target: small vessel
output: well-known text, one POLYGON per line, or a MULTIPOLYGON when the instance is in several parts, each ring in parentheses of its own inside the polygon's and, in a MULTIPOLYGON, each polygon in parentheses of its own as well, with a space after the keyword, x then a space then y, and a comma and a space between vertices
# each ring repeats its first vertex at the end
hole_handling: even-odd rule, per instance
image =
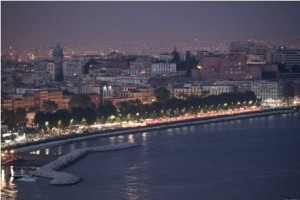
POLYGON ((36 177, 25 175, 22 177, 17 179, 18 181, 29 182, 34 182, 38 180, 38 178, 36 177))

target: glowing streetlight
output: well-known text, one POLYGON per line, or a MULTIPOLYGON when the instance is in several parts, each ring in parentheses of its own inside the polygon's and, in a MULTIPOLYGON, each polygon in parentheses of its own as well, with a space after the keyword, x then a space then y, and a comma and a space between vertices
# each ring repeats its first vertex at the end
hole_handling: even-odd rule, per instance
POLYGON ((62 121, 60 119, 58 122, 58 127, 61 127, 62 121))

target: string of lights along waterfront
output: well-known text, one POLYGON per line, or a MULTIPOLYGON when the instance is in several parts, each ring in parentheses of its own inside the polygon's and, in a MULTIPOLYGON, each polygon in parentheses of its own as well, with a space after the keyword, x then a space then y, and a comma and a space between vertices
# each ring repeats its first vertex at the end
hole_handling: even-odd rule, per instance
POLYGON ((125 150, 90 154, 63 170, 81 177, 81 181, 75 185, 61 187, 49 185, 49 180, 41 178, 38 182, 33 183, 13 181, 7 174, 14 169, 9 166, 2 167, 2 199, 29 199, 33 200, 72 199, 166 199, 241 199, 245 200, 260 199, 268 199, 281 200, 287 197, 300 198, 300 140, 299 127, 300 113, 296 113, 207 124, 149 132, 94 139, 67 144, 33 152, 43 155, 65 154, 75 149, 110 144, 116 144, 129 141, 143 144, 140 148, 125 150))

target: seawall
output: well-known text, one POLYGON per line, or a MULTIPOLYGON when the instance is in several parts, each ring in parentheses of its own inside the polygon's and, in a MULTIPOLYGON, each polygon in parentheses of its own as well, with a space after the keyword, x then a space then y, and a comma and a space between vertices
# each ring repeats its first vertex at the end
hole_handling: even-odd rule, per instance
POLYGON ((80 178, 72 174, 64 172, 61 172, 57 171, 73 163, 81 158, 87 154, 91 152, 100 152, 125 149, 141 146, 139 144, 133 143, 123 143, 121 144, 113 145, 98 147, 94 147, 78 149, 72 151, 47 164, 32 172, 32 175, 38 176, 46 178, 50 178, 52 179, 49 184, 56 185, 66 185, 75 184, 80 181, 80 178))

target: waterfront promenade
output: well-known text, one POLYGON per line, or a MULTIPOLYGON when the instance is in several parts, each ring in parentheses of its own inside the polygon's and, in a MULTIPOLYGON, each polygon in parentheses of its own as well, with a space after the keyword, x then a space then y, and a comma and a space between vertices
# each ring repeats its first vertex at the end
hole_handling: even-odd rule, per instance
POLYGON ((22 144, 17 144, 12 146, 8 146, 2 147, 2 151, 5 155, 5 153, 11 154, 28 152, 49 147, 72 142, 89 139, 100 137, 106 137, 127 134, 171 128, 183 126, 195 125, 200 124, 217 122, 222 121, 234 120, 246 118, 259 117, 278 114, 292 113, 296 111, 289 109, 283 109, 263 110, 259 107, 251 107, 253 108, 238 109, 227 111, 216 112, 214 111, 206 113, 200 113, 193 115, 187 115, 178 117, 166 118, 149 119, 142 123, 136 123, 130 122, 125 125, 124 128, 111 129, 105 130, 91 129, 88 131, 79 134, 75 134, 74 132, 64 135, 60 135, 46 140, 39 140, 22 144))

